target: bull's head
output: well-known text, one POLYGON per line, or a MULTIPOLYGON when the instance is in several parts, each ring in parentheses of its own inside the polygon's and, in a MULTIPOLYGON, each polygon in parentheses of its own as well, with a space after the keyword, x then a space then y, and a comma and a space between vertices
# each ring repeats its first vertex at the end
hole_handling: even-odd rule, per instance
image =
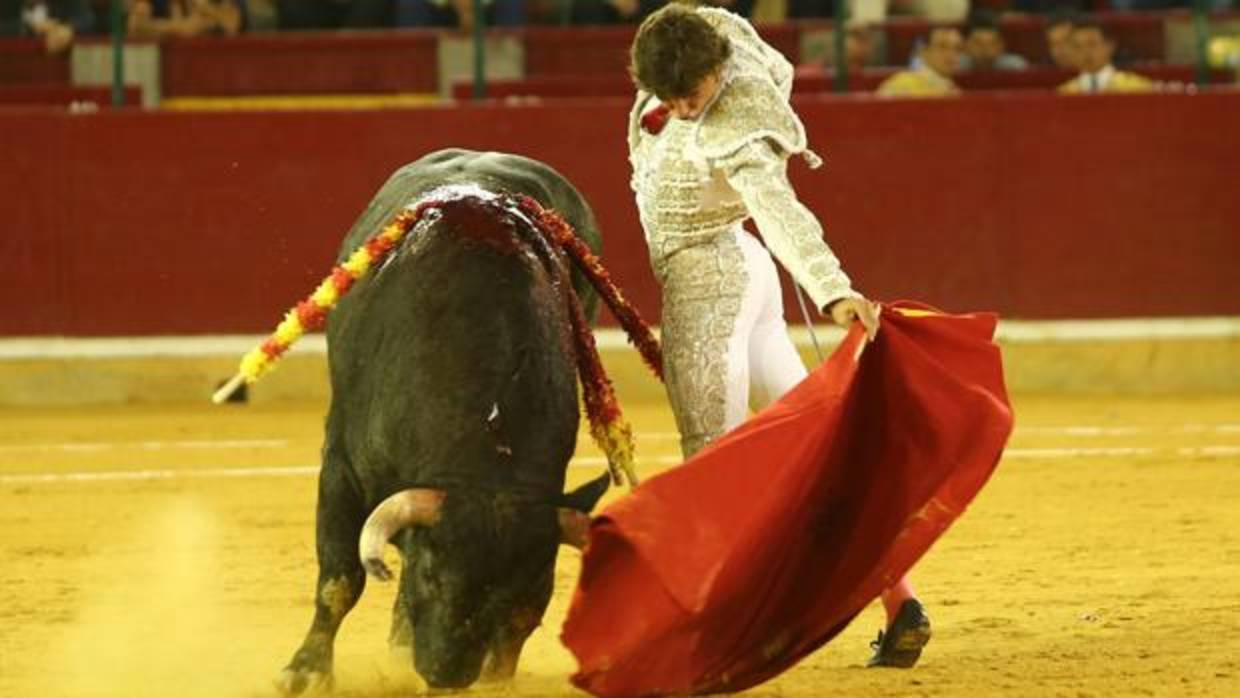
POLYGON ((559 544, 584 547, 589 523, 588 512, 607 488, 608 474, 563 497, 559 503, 532 504, 492 493, 414 488, 396 492, 377 506, 367 520, 359 538, 359 555, 368 574, 383 581, 394 576, 382 560, 384 547, 391 540, 400 547, 404 564, 399 593, 406 602, 416 670, 434 688, 466 687, 477 680, 489 655, 488 671, 510 675, 525 638, 538 624, 552 592, 556 549, 559 544))

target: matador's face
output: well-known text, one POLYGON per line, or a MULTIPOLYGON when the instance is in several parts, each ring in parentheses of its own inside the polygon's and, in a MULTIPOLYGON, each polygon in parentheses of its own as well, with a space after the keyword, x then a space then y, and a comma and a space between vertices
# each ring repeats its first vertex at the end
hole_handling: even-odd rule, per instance
POLYGON ((1076 55, 1079 68, 1083 71, 1092 73, 1101 70, 1111 63, 1116 46, 1101 30, 1095 27, 1079 27, 1072 32, 1072 44, 1076 55))
POLYGON ((663 100, 673 116, 680 119, 692 120, 699 117, 720 89, 722 82, 720 73, 716 71, 703 78, 689 95, 684 97, 670 98, 663 100))

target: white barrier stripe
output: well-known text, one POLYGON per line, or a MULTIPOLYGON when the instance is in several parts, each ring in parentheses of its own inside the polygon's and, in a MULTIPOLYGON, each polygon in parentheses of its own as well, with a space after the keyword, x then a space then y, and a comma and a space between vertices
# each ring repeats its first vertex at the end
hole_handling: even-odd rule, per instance
POLYGON ((202 450, 279 448, 289 447, 289 439, 253 439, 251 440, 203 440, 116 442, 73 442, 0 445, 0 453, 41 451, 88 452, 130 448, 147 451, 158 451, 175 449, 202 450))
MULTIPOLYGON (((0 360, 93 358, 218 357, 237 358, 264 340, 267 335, 209 335, 203 336, 110 337, 99 338, 31 337, 0 339, 0 360)), ((996 335, 999 342, 1069 342, 1169 339, 1240 339, 1240 316, 1211 316, 1037 321, 1021 320, 1000 320, 996 335)), ((597 346, 607 350, 629 347, 627 336, 619 328, 603 328, 595 331, 597 346)), ((324 335, 316 333, 305 337, 293 347, 292 353, 323 354, 327 350, 324 335)), ((824 322, 816 325, 815 332, 829 343, 838 342, 843 335, 842 329, 824 322)), ((790 334, 798 345, 810 345, 808 331, 804 326, 790 326, 790 334)), ((276 313, 272 318, 273 323, 280 319, 276 313)))
POLYGON ((1123 447, 1110 448, 1100 447, 1098 448, 1007 448, 1004 453, 1004 458, 1029 458, 1033 459, 1040 458, 1051 459, 1081 457, 1127 457, 1138 456, 1145 457, 1154 455, 1158 451, 1153 448, 1123 447))
POLYGON ((1240 456, 1240 446, 1206 446, 1202 447, 1186 447, 1178 449, 1177 453, 1181 456, 1193 458, 1210 457, 1220 457, 1240 456))
POLYGON ((1224 339, 1240 337, 1240 317, 1230 316, 1184 317, 1037 321, 1000 320, 995 336, 999 342, 1068 342, 1174 339, 1224 339))
POLYGON ((1014 433, 1038 434, 1043 435, 1052 434, 1074 436, 1086 436, 1090 437, 1132 435, 1138 434, 1147 429, 1135 427, 1072 426, 1031 426, 1027 427, 1017 426, 1014 433))
POLYGON ((1184 431, 1190 433, 1198 433, 1212 431, 1219 433, 1230 434, 1240 434, 1240 424, 1192 424, 1184 426, 1184 431))
MULTIPOLYGON (((260 439, 148 441, 128 442, 68 442, 0 445, 0 453, 43 452, 59 451, 68 453, 131 449, 147 451, 179 450, 275 449, 291 447, 291 439, 265 438, 260 439)), ((1164 425, 1120 427, 1096 426, 1017 426, 1014 434, 1060 435, 1082 437, 1130 436, 1135 435, 1174 432, 1193 434, 1203 433, 1240 434, 1240 424, 1227 423, 1211 424, 1190 423, 1181 425, 1164 425)), ((636 436, 637 443, 662 442, 678 442, 680 437, 676 432, 639 432, 636 436)), ((581 432, 578 440, 589 441, 589 433, 581 432)))
MULTIPOLYGON (((209 336, 123 337, 86 338, 52 337, 31 337, 0 340, 0 360, 107 358, 203 357, 238 358, 266 339, 268 335, 214 335, 209 336)), ((305 336, 292 347, 289 353, 326 354, 325 335, 316 333, 305 336)))
MULTIPOLYGON (((319 473, 319 466, 272 466, 264 467, 190 469, 159 469, 118 471, 0 474, 0 485, 38 484, 42 483, 130 481, 190 479, 309 476, 319 473)), ((1175 449, 1133 448, 1010 448, 1005 451, 1003 459, 1034 460, 1083 459, 1105 457, 1177 457, 1191 459, 1210 459, 1222 457, 1240 457, 1240 446, 1222 445, 1208 445, 1175 449)), ((679 464, 683 460, 678 456, 638 457, 638 466, 658 465, 663 466, 679 464)), ((575 468, 600 468, 606 466, 606 458, 599 456, 574 458, 569 465, 575 468)))
POLYGON ((271 467, 189 469, 162 469, 118 471, 52 473, 25 473, 6 475, 0 475, 0 484, 19 484, 65 482, 94 482, 140 480, 198 479, 225 478, 270 477, 298 476, 318 474, 319 466, 273 466, 271 467))
POLYGON ((1206 424, 1196 423, 1177 425, 1171 424, 1115 427, 1109 426, 1018 426, 1014 429, 1016 434, 1058 435, 1090 437, 1127 436, 1143 434, 1177 433, 1190 434, 1212 433, 1221 434, 1240 434, 1240 424, 1228 423, 1206 424))
MULTIPOLYGON (((64 442, 0 445, 0 453, 41 452, 92 452, 129 449, 156 451, 179 449, 190 450, 269 449, 289 448, 293 440, 277 438, 259 438, 261 439, 148 441, 64 442)), ((1179 425, 1156 425, 1119 427, 1086 425, 1072 426, 1016 426, 1015 435, 1058 435, 1084 437, 1127 436, 1173 432, 1192 434, 1208 433, 1223 434, 1240 434, 1240 423, 1221 423, 1215 424, 1190 423, 1179 425)), ((676 432, 637 432, 636 439, 638 443, 659 442, 678 442, 680 438, 676 432)), ((578 440, 587 441, 591 438, 587 432, 579 432, 578 440)))
MULTIPOLYGON (((143 470, 51 473, 28 473, 0 474, 0 484, 20 484, 66 482, 88 482, 193 479, 261 477, 278 477, 312 475, 319 473, 319 466, 271 466, 267 467, 226 468, 147 469, 143 470)), ((606 467, 607 461, 602 457, 581 457, 570 462, 570 467, 606 467)), ((639 463, 653 463, 667 465, 681 462, 681 457, 655 457, 639 459, 639 463)))

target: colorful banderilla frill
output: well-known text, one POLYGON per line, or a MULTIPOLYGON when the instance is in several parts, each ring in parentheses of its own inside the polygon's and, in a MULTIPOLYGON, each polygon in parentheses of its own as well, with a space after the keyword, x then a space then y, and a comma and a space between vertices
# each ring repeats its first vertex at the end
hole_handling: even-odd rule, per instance
POLYGON ((327 314, 358 279, 362 278, 373 268, 380 265, 434 203, 427 201, 403 210, 377 234, 368 239, 351 254, 344 263, 334 267, 328 277, 319 284, 313 293, 286 313, 283 320, 266 340, 243 357, 237 374, 213 394, 213 401, 218 404, 225 401, 241 384, 252 384, 269 371, 291 346, 306 333, 322 329, 326 322, 327 314))
MULTIPOLYGON (((266 340, 243 357, 238 373, 213 395, 215 403, 224 402, 242 384, 251 384, 267 373, 294 343, 307 332, 319 330, 325 326, 327 315, 356 282, 381 263, 422 219, 426 212, 444 203, 436 199, 427 199, 405 209, 378 233, 366 241, 324 279, 310 296, 288 311, 283 320, 266 340)), ((614 481, 636 485, 632 428, 624 419, 611 383, 598 355, 594 339, 580 302, 570 284, 566 284, 570 317, 575 337, 577 365, 592 436, 606 456, 614 481)), ((544 208, 530 197, 513 198, 497 197, 502 209, 515 210, 528 217, 553 248, 568 256, 587 278, 619 321, 655 375, 662 379, 662 361, 660 348, 649 327, 612 281, 601 261, 576 234, 571 225, 555 212, 544 208)))
POLYGON ((600 295, 629 337, 652 372, 662 381, 663 376, 662 357, 659 345, 650 328, 644 321, 635 307, 630 304, 613 281, 601 261, 575 232, 570 224, 555 212, 542 207, 537 200, 527 196, 519 200, 520 209, 536 221, 537 227, 550 237, 571 259, 600 295))
MULTIPOLYGON (((600 360, 594 338, 580 302, 575 293, 569 293, 569 311, 575 337, 578 370, 592 437, 606 455, 614 481, 619 484, 626 480, 631 485, 637 484, 634 462, 633 430, 622 415, 613 387, 600 360)), ((522 197, 517 201, 520 211, 534 221, 536 228, 573 261, 574 265, 583 273, 617 318, 651 370, 662 380, 662 363, 661 350, 649 327, 616 286, 600 260, 576 234, 571 225, 555 212, 544 208, 532 197, 522 197)))

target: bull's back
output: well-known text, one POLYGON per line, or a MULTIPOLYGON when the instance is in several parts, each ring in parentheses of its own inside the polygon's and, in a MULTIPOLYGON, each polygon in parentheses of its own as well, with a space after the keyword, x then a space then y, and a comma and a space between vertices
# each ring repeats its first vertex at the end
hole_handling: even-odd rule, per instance
MULTIPOLYGON (((574 361, 564 289, 554 269, 522 242, 505 245, 505 230, 485 231, 487 223, 464 205, 446 206, 439 222, 414 232, 384 265, 343 298, 330 320, 328 336, 333 395, 328 427, 329 448, 345 456, 364 490, 410 486, 464 486, 547 495, 562 490, 564 468, 573 451, 578 418, 574 361)), ((366 492, 372 498, 384 492, 366 492)))

